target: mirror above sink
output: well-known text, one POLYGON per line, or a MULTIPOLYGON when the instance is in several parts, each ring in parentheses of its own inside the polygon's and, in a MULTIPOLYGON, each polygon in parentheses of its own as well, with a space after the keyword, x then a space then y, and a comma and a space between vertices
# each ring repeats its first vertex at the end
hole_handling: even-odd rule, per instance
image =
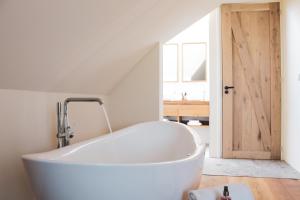
POLYGON ((207 81, 207 47, 206 43, 186 43, 182 44, 182 81, 185 82, 190 82, 207 81))

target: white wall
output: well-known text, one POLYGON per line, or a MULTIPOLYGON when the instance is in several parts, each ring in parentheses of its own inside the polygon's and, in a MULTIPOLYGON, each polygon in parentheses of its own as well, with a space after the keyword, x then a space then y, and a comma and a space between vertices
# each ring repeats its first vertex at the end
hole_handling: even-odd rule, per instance
POLYGON ((156 120, 160 120, 160 86, 161 82, 160 65, 161 64, 160 57, 160 45, 156 44, 154 48, 136 64, 131 72, 114 88, 110 94, 110 115, 112 126, 114 130, 128 126, 140 122, 156 120))
POLYGON ((293 167, 300 171, 300 157, 299 155, 300 149, 300 83, 299 77, 300 73, 300 61, 299 57, 300 47, 300 27, 299 23, 300 19, 300 0, 286 0, 282 6, 282 36, 284 40, 282 48, 283 50, 283 85, 283 99, 282 106, 283 114, 282 118, 283 154, 283 158, 293 167))
MULTIPOLYGON (((84 95, 36 92, 12 90, 0 90, 0 159, 0 199, 15 200, 32 200, 33 198, 24 170, 21 160, 21 155, 29 153, 33 153, 50 150, 56 148, 56 101, 63 101, 66 97, 75 96, 82 96, 84 95)), ((70 112, 70 123, 75 132, 74 142, 97 136, 107 132, 107 128, 104 119, 103 113, 98 104, 75 104, 70 104, 69 110, 70 112)), ((107 98, 102 96, 103 101, 107 104, 107 98)))

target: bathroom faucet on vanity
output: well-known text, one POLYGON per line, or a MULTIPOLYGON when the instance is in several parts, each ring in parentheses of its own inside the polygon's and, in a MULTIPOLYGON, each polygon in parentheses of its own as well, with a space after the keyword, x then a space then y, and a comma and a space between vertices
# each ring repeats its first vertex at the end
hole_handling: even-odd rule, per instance
POLYGON ((101 99, 100 98, 86 97, 73 97, 71 98, 67 98, 64 102, 62 111, 62 103, 60 102, 57 103, 57 130, 58 148, 60 148, 66 146, 70 144, 70 139, 74 137, 74 133, 71 128, 69 124, 68 115, 68 103, 73 102, 97 102, 103 109, 106 120, 110 133, 112 132, 109 120, 101 99))

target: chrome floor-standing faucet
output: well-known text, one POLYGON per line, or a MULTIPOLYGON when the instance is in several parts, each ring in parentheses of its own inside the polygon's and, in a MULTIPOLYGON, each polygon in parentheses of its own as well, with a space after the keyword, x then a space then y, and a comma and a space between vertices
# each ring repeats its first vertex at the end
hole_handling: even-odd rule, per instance
POLYGON ((60 102, 57 103, 57 130, 58 148, 60 148, 66 146, 70 144, 70 139, 74 137, 74 133, 71 128, 69 124, 68 115, 68 103, 73 102, 97 102, 103 109, 106 120, 110 133, 112 132, 109 120, 107 116, 107 114, 102 101, 100 98, 80 97, 76 98, 72 97, 73 98, 68 98, 64 101, 63 108, 62 110, 62 103, 60 102))

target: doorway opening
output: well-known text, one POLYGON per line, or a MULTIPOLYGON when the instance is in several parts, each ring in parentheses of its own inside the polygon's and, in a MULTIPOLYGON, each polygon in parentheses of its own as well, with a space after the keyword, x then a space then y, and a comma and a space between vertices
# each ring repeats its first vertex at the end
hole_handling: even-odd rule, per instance
POLYGON ((203 143, 206 143, 209 147, 210 139, 210 65, 210 14, 208 14, 178 34, 163 45, 163 119, 165 120, 177 122, 185 124, 189 126, 195 130, 201 138, 203 143))

